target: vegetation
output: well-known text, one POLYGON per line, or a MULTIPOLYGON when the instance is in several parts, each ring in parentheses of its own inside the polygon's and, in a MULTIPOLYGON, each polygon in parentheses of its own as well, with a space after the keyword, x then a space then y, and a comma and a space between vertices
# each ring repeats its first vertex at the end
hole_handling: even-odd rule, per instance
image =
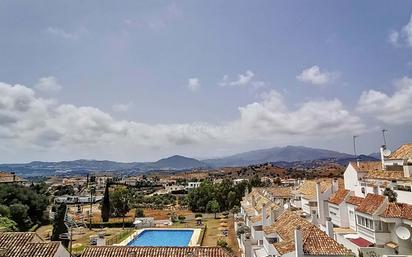
POLYGON ((217 242, 217 246, 221 247, 231 252, 232 250, 229 246, 227 242, 226 241, 222 239, 218 239, 217 242))
POLYGON ((60 235, 68 232, 67 228, 64 222, 65 221, 66 205, 67 204, 63 203, 58 206, 54 216, 53 223, 53 229, 52 233, 51 240, 55 241, 59 241, 60 239, 60 235))
POLYGON ((56 187, 56 191, 54 192, 54 196, 72 195, 74 195, 75 194, 74 187, 71 185, 60 185, 56 187))
POLYGON ((216 201, 218 200, 211 200, 213 201, 209 201, 206 206, 206 211, 213 213, 214 213, 216 219, 216 213, 219 212, 220 208, 220 206, 218 202, 216 201))
POLYGON ((136 208, 135 213, 135 217, 139 218, 141 217, 145 217, 144 212, 142 208, 136 208))
POLYGON ((395 192, 390 188, 385 188, 384 193, 383 191, 383 195, 387 196, 388 197, 388 201, 391 202, 396 202, 397 200, 397 193, 395 192))
POLYGON ((110 199, 109 190, 110 184, 108 183, 107 182, 104 194, 104 197, 102 203, 101 209, 101 213, 102 221, 104 222, 108 222, 110 217, 110 199))
POLYGON ((250 187, 259 183, 253 178, 250 183, 246 181, 244 181, 236 185, 233 184, 231 180, 225 179, 221 183, 217 184, 213 184, 209 181, 205 181, 197 188, 190 191, 188 195, 186 200, 189 207, 193 212, 210 212, 214 213, 220 211, 227 211, 231 210, 235 206, 239 206, 241 199, 244 195, 246 187, 250 187))
POLYGON ((0 184, 0 215, 8 218, 16 222, 18 231, 26 231, 36 224, 42 224, 47 222, 47 216, 45 212, 48 205, 48 198, 46 193, 39 193, 44 188, 38 187, 27 187, 16 184, 0 184))
POLYGON ((5 231, 10 232, 17 231, 17 223, 14 221, 6 217, 0 217, 0 231, 5 231))

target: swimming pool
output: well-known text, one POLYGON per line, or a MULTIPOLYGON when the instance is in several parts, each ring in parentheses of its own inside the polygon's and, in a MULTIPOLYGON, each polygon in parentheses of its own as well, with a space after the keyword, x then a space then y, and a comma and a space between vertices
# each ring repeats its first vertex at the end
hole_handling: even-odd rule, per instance
POLYGON ((193 230, 157 230, 145 229, 129 242, 128 241, 127 245, 132 246, 188 246, 194 232, 193 230))

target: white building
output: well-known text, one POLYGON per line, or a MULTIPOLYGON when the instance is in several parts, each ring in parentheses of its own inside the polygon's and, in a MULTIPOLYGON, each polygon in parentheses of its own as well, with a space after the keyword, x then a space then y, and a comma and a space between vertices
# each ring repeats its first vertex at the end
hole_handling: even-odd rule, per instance
POLYGON ((187 189, 194 189, 200 187, 201 183, 202 182, 188 182, 187 189))

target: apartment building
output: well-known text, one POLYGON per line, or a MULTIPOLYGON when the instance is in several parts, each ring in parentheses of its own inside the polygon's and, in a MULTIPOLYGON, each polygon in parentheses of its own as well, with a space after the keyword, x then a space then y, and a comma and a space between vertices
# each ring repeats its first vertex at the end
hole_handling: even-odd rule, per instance
MULTIPOLYGON (((244 233, 240 235, 239 243, 244 257, 290 256, 353 256, 353 253, 338 243, 332 238, 333 230, 333 224, 327 219, 325 219, 326 232, 322 231, 317 225, 319 221, 317 219, 313 222, 303 217, 301 210, 292 210, 289 202, 293 199, 292 188, 287 188, 272 187, 270 188, 253 188, 252 192, 246 192, 241 204, 241 210, 240 214, 242 218, 235 228, 240 231, 242 226, 249 228, 250 233, 244 233)), ((315 193, 322 194, 321 182, 313 184, 315 193)), ((312 187, 304 186, 306 189, 312 187)), ((324 188, 323 193, 328 190, 324 188)))

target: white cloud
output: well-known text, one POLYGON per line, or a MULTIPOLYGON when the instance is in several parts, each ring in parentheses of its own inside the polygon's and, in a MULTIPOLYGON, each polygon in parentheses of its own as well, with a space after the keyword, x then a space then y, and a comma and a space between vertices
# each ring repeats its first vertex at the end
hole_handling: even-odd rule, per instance
POLYGON ((48 76, 50 77, 44 77, 40 78, 36 84, 35 83, 34 88, 38 91, 46 93, 54 93, 60 91, 62 88, 62 86, 61 86, 56 78, 52 76, 48 76))
POLYGON ((407 47, 412 47, 412 16, 411 16, 408 23, 401 28, 400 31, 391 31, 388 36, 388 38, 389 42, 395 46, 404 45, 409 46, 407 47))
POLYGON ((188 81, 187 87, 189 90, 195 92, 193 91, 198 91, 200 89, 201 85, 200 80, 197 78, 190 78, 188 81))
POLYGON ((130 101, 129 103, 123 104, 117 103, 119 104, 115 104, 112 106, 112 110, 116 112, 126 112, 132 107, 132 103, 130 101))
POLYGON ((255 75, 252 71, 248 70, 243 74, 238 74, 238 78, 239 79, 230 81, 229 75, 224 75, 222 79, 219 84, 221 86, 243 86, 247 85, 251 83, 255 75))
POLYGON ((136 152, 158 156, 160 150, 164 153, 176 152, 180 149, 199 152, 206 149, 215 149, 219 147, 231 147, 239 145, 254 145, 258 142, 265 142, 272 141, 288 143, 297 142, 301 139, 316 138, 323 138, 327 135, 336 136, 357 133, 366 127, 358 117, 348 112, 339 100, 308 101, 293 109, 288 108, 281 94, 275 91, 271 91, 261 95, 261 100, 239 108, 239 116, 233 120, 216 124, 197 122, 191 123, 153 124, 137 121, 117 119, 111 115, 97 108, 88 106, 77 106, 69 104, 60 104, 55 101, 39 97, 33 89, 20 85, 12 85, 0 83, 0 139, 4 147, 17 153, 31 149, 37 153, 44 153, 43 158, 52 155, 60 158, 88 156, 93 158, 116 156, 124 154, 133 159, 136 152))
POLYGON ((399 33, 397 31, 394 31, 390 32, 388 36, 388 40, 392 45, 397 46, 398 44, 399 37, 399 33))
POLYGON ((389 124, 406 124, 412 122, 412 79, 408 77, 405 77, 396 81, 395 85, 397 89, 391 96, 379 91, 371 90, 363 92, 359 100, 357 110, 362 113, 372 114, 379 120, 389 124))
POLYGON ((77 39, 78 37, 75 33, 71 33, 67 32, 61 28, 57 27, 48 27, 46 30, 48 33, 53 35, 61 37, 67 39, 77 39))
POLYGON ((338 76, 338 73, 336 72, 321 71, 319 67, 320 66, 315 65, 311 67, 303 70, 301 74, 300 74, 296 77, 299 81, 316 85, 324 85, 332 83, 338 76))
POLYGON ((67 40, 75 40, 79 39, 82 35, 88 32, 86 28, 82 27, 73 32, 69 32, 59 27, 55 27, 51 26, 46 29, 46 32, 53 36, 60 37, 67 40))

